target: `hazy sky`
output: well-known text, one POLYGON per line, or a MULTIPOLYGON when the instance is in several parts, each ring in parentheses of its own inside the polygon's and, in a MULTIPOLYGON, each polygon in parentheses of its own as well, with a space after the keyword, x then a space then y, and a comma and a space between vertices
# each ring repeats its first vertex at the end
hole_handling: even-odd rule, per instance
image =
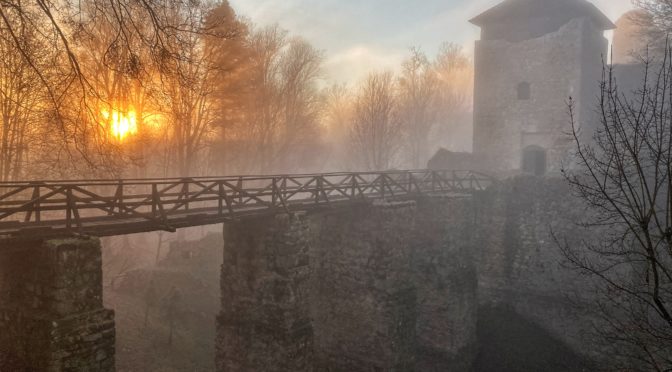
MULTIPOLYGON (((332 81, 351 82, 373 70, 396 69, 410 47, 417 46, 432 56, 441 43, 446 41, 462 44, 471 53, 473 42, 479 36, 479 29, 468 23, 469 19, 502 0, 229 0, 237 13, 250 19, 256 24, 263 25, 277 23, 295 35, 301 35, 325 53, 325 77, 332 81)), ((614 21, 631 7, 631 0, 592 0, 596 5, 614 21)))

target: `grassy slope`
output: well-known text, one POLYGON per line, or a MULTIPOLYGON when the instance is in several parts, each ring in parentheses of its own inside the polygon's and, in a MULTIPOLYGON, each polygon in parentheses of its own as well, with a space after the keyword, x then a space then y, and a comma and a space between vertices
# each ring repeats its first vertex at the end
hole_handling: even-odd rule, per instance
MULTIPOLYGON (((105 297, 109 307, 114 309, 116 313, 117 343, 117 372, 124 372, 199 372, 212 371, 214 367, 214 335, 196 335, 181 323, 176 326, 172 346, 168 344, 169 329, 164 319, 158 314, 151 314, 148 327, 144 328, 144 306, 140 300, 127 295, 116 293, 110 293, 105 297)), ((214 328, 214 319, 211 320, 214 328)))

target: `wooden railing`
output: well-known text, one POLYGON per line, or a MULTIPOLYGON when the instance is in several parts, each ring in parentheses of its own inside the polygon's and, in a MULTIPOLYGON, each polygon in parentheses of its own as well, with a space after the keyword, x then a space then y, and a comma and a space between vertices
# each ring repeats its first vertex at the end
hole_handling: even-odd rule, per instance
POLYGON ((57 181, 0 183, 0 239, 18 238, 41 239, 81 234, 97 236, 109 236, 160 230, 173 231, 177 228, 214 224, 249 216, 306 210, 339 203, 389 198, 403 199, 432 194, 465 194, 484 189, 494 181, 489 176, 469 171, 423 171, 397 171, 362 173, 346 173, 208 178, 57 181))

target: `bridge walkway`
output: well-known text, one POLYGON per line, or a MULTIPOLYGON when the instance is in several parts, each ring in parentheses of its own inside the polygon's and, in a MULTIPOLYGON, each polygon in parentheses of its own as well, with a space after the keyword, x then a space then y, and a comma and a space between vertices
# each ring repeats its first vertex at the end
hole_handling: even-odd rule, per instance
POLYGON ((109 236, 155 231, 174 231, 178 228, 215 224, 246 217, 307 210, 339 204, 384 199, 400 199, 416 197, 420 195, 445 194, 465 195, 484 189, 494 182, 490 176, 470 171, 446 171, 420 170, 415 171, 358 172, 292 175, 146 179, 53 181, 41 181, 0 183, 0 240, 47 239, 76 235, 109 236))

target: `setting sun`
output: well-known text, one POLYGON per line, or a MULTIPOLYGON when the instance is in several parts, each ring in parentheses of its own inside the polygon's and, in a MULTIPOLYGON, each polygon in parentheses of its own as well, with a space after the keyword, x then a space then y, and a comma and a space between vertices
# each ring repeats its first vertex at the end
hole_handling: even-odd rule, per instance
POLYGON ((109 121, 110 125, 110 129, 113 137, 121 141, 130 135, 136 134, 138 130, 137 123, 137 116, 135 111, 131 110, 125 113, 114 110, 110 115, 110 111, 103 111, 102 115, 104 119, 109 121))

